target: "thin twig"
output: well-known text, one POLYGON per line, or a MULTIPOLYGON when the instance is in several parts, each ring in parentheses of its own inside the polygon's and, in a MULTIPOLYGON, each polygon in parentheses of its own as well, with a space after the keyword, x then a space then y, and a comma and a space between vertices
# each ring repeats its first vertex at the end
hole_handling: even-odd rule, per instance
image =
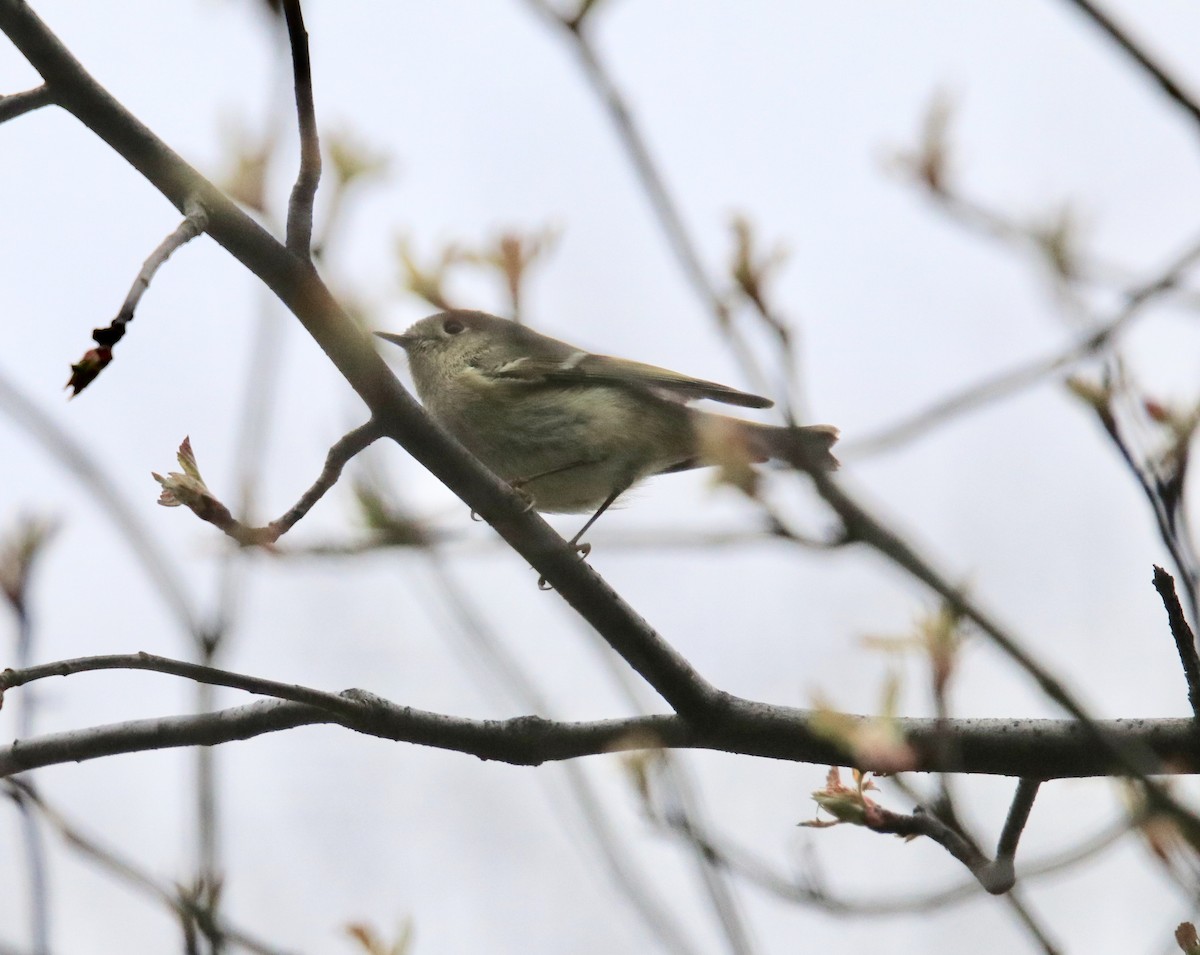
POLYGON ((39 444, 69 472, 79 480, 86 491, 96 499, 99 512, 111 521, 132 550, 153 586, 182 630, 193 636, 202 630, 198 615, 192 608, 180 574, 171 558, 144 527, 134 510, 122 496, 115 483, 101 468, 95 457, 0 372, 0 405, 39 444))
POLYGON ((53 92, 48 84, 43 84, 30 90, 8 95, 0 96, 0 123, 16 118, 28 112, 50 105, 55 101, 53 92))
MULTIPOLYGON (((999 838, 996 859, 989 860, 966 830, 952 817, 944 817, 941 812, 929 812, 920 807, 910 815, 894 813, 869 801, 865 803, 865 823, 869 828, 904 835, 924 835, 938 842, 965 865, 978 882, 989 894, 1006 896, 1006 903, 1046 955, 1055 955, 1059 951, 1037 918, 1013 889, 1015 882, 1013 861, 1020 836, 1036 796, 1040 782, 1032 779, 1020 779, 1006 821, 999 838)), ((900 778, 894 780, 907 794, 912 792, 900 778)))
POLYGON ((293 527, 323 496, 337 481, 346 463, 384 435, 384 428, 373 419, 342 436, 329 450, 323 470, 314 483, 288 512, 268 525, 276 540, 293 527))
MULTIPOLYGON (((1018 920, 1046 955, 1058 955, 1059 951, 1038 919, 1013 889, 1015 884, 1013 860, 1018 842, 1034 800, 1040 783, 1029 779, 1020 779, 998 843, 997 857, 989 861, 959 822, 951 817, 942 828, 942 834, 959 835, 960 842, 943 843, 936 833, 928 833, 964 862, 981 887, 990 894, 1001 895, 1018 920), (954 848, 964 848, 964 854, 960 857, 954 848)), ((925 815, 919 808, 914 817, 925 815)), ((907 787, 897 778, 902 788, 908 791, 907 787)))
POLYGON ((335 485, 348 461, 387 434, 386 429, 376 419, 372 419, 343 436, 329 450, 322 472, 310 487, 284 515, 264 526, 250 526, 235 518, 232 513, 207 487, 200 477, 189 439, 185 438, 179 450, 178 459, 185 471, 169 473, 167 477, 152 474, 162 487, 159 503, 165 506, 185 506, 201 519, 213 525, 243 546, 272 546, 298 522, 335 485))
POLYGON ((110 654, 76 658, 31 666, 20 670, 8 669, 0 672, 0 694, 7 690, 51 677, 106 670, 143 670, 162 673, 275 698, 327 710, 340 716, 353 716, 362 712, 362 706, 345 697, 293 684, 287 684, 216 668, 140 652, 133 654, 110 654))
MULTIPOLYGON (((624 849, 600 798, 580 764, 571 760, 562 765, 567 783, 594 843, 605 863, 611 876, 645 924, 667 951, 684 955, 695 950, 686 932, 658 894, 653 880, 647 880, 624 849)), ((466 589, 458 584, 438 550, 430 549, 429 562, 448 606, 459 624, 458 631, 470 644, 469 656, 491 680, 506 686, 514 698, 529 711, 548 718, 552 717, 551 708, 518 659, 507 650, 484 616, 474 606, 466 589)))
MULTIPOLYGON (((816 906, 834 915, 880 917, 928 912, 976 899, 983 890, 977 879, 971 877, 953 886, 924 893, 878 898, 846 898, 832 894, 813 873, 787 875, 770 867, 764 860, 725 839, 719 840, 710 833, 694 833, 707 854, 718 864, 731 870, 761 889, 789 902, 816 906)), ((1059 872, 1093 856, 1114 844, 1129 833, 1132 824, 1127 818, 1065 851, 1036 861, 1022 867, 1022 881, 1027 882, 1040 876, 1059 872)))
POLYGON ((1024 778, 1019 780, 1004 827, 998 840, 996 856, 997 862, 1006 861, 1011 869, 1018 843, 1027 821, 1041 784, 1041 780, 1024 778))
POLYGON ((321 173, 321 159, 313 96, 311 65, 307 32, 304 25, 300 0, 284 0, 283 4, 292 58, 297 115, 301 150, 299 172, 289 200, 286 233, 288 250, 310 262, 313 228, 313 207, 321 173))
MULTIPOLYGON (((46 850, 39 822, 30 806, 20 799, 15 799, 21 822, 21 832, 29 874, 30 938, 33 955, 49 955, 52 949, 50 938, 49 889, 46 850)), ((32 620, 26 599, 12 601, 18 628, 16 658, 18 667, 28 667, 32 659, 34 640, 32 620)), ((17 738, 30 738, 34 733, 35 694, 21 700, 17 722, 17 738)))
POLYGON ((1011 396, 1060 372, 1064 372, 1100 351, 1156 297, 1174 288, 1187 270, 1200 258, 1200 240, 1195 240, 1153 278, 1127 291, 1120 307, 1094 330, 1062 350, 1015 366, 964 388, 936 401, 924 409, 864 437, 839 444, 839 458, 852 460, 892 449, 926 433, 949 420, 1001 399, 1011 396))
POLYGON ((1188 113, 1195 122, 1200 123, 1200 104, 1177 83, 1127 32, 1089 0, 1068 0, 1123 49, 1153 80, 1167 97, 1188 113))
POLYGON ((768 390, 768 379, 749 346, 732 321, 728 303, 708 276, 697 247, 684 224, 682 215, 624 97, 600 60, 587 34, 586 23, 582 17, 564 19, 544 0, 527 0, 535 12, 560 31, 575 53, 587 80, 608 114, 618 138, 630 161, 637 177, 689 285, 713 316, 719 329, 729 343, 746 373, 756 387, 768 390))
POLYGON ((72 373, 66 386, 72 390, 71 397, 75 397, 95 379, 113 359, 113 349, 124 336, 140 301, 158 270, 162 267, 173 252, 202 233, 206 229, 207 215, 203 207, 195 197, 189 197, 185 204, 185 219, 159 245, 145 261, 115 318, 106 327, 93 329, 92 338, 97 345, 86 353, 80 361, 71 366, 72 373))
POLYGON ((1016 916, 1018 920, 1032 937, 1044 955, 1062 955, 1062 949, 1050 939, 1037 918, 1028 907, 1019 893, 1010 892, 1004 897, 1006 903, 1016 916))
MULTIPOLYGON (((50 806, 38 791, 23 781, 9 779, 5 783, 9 793, 19 804, 35 808, 41 816, 59 835, 68 846, 135 888, 149 895, 181 916, 188 914, 176 890, 168 887, 140 868, 111 846, 106 846, 71 822, 58 810, 50 806)), ((226 923, 220 926, 221 935, 228 941, 258 955, 284 955, 284 951, 271 946, 226 923)))
POLYGON ((1168 615, 1169 625, 1182 665, 1188 690, 1188 699, 1194 715, 1200 720, 1200 655, 1197 651, 1195 637, 1180 603, 1172 576, 1160 566, 1153 565, 1153 583, 1161 598, 1168 615))
POLYGON ((204 232, 207 222, 207 215, 199 202, 193 199, 188 202, 184 219, 171 234, 167 236, 146 260, 134 281, 126 298, 109 328, 109 333, 104 340, 96 339, 99 344, 110 346, 120 340, 140 301, 157 272, 177 249, 204 232))
MULTIPOLYGON (((1181 495, 1170 497, 1163 493, 1165 483, 1152 465, 1148 470, 1135 456, 1134 451, 1121 432, 1111 405, 1111 391, 1105 404, 1096 403, 1092 406, 1104 430, 1137 482, 1153 513, 1160 537, 1181 576, 1185 593, 1194 620, 1200 618, 1200 570, 1194 558, 1194 547, 1185 523, 1180 519, 1184 501, 1181 495)), ((1123 365, 1115 359, 1116 379, 1124 381, 1123 365)))
MULTIPOLYGON (((1156 761, 1146 747, 1106 736, 1099 722, 1092 718, 1073 694, 1018 642, 1016 638, 940 574, 910 545, 896 533, 888 529, 848 494, 827 473, 815 471, 810 474, 819 494, 842 519, 848 537, 868 545, 939 595, 957 613, 969 620, 1030 677, 1048 698, 1077 720, 1082 731, 1113 756, 1124 772, 1142 784, 1152 805, 1170 814, 1191 838, 1200 839, 1200 819, 1149 776, 1157 771, 1154 767, 1156 761)), ((1043 774, 1017 773, 1013 775, 1047 777, 1043 774)))

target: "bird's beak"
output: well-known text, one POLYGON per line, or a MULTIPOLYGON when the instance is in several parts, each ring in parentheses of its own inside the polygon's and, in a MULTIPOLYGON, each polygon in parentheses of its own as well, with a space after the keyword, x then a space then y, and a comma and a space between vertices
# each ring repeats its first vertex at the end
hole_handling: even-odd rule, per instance
POLYGON ((381 332, 375 332, 374 334, 382 339, 401 346, 407 350, 417 339, 417 336, 409 334, 397 334, 381 332))

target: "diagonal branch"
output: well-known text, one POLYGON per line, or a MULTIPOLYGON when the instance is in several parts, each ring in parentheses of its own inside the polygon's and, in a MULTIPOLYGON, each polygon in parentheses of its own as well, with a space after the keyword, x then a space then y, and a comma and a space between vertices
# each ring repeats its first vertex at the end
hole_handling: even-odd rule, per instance
POLYGON ((202 206, 193 199, 185 202, 185 219, 148 257, 133 284, 113 323, 113 334, 111 339, 99 343, 112 345, 122 337, 125 324, 132 320, 134 312, 154 276, 174 251, 203 232, 207 221, 207 216, 202 206))
MULTIPOLYGON (((189 917, 191 912, 182 900, 178 886, 168 886, 124 856, 114 847, 105 845, 76 826, 55 808, 48 804, 40 793, 23 780, 9 779, 6 783, 8 793, 18 804, 32 806, 71 849, 94 862, 126 883, 142 891, 173 911, 180 917, 189 917)), ((240 929, 226 923, 218 926, 221 936, 240 947, 259 955, 282 955, 282 951, 252 937, 240 929)))
POLYGON ((1153 277, 1125 291, 1123 302, 1109 318, 1088 334, 1060 351, 1028 361, 984 379, 934 402, 924 409, 871 435, 839 444, 839 456, 847 460, 889 450, 927 433, 947 421, 995 401, 1008 397, 1071 368, 1102 350, 1158 296, 1176 287, 1185 274, 1200 258, 1200 240, 1194 240, 1186 249, 1177 255, 1153 277))
POLYGON ((1196 640, 1179 600, 1172 575, 1156 564, 1153 569, 1153 583, 1161 598, 1168 615, 1169 626, 1181 661, 1188 689, 1188 699, 1194 715, 1200 720, 1200 655, 1197 651, 1196 640))
MULTIPOLYGON (((957 819, 940 807, 930 811, 920 804, 912 814, 891 811, 869 799, 863 801, 865 810, 864 823, 869 829, 909 837, 921 835, 936 841, 964 865, 984 890, 993 895, 1007 894, 1015 884, 1014 860, 1018 843, 1041 783, 1038 779, 1022 778, 1018 784, 998 842, 995 859, 989 859, 957 819)), ((896 779, 902 790, 914 798, 918 798, 901 780, 896 779)))
MULTIPOLYGON (((608 870, 632 907, 664 950, 679 955, 690 955, 695 949, 683 926, 661 898, 653 875, 645 873, 619 836, 619 830, 604 807, 600 794, 590 781, 584 767, 575 761, 565 761, 562 768, 567 783, 594 843, 608 870)), ((468 658, 486 678, 506 687, 516 704, 540 716, 552 717, 550 704, 523 665, 507 648, 491 626, 489 618, 474 605, 466 588, 458 584, 436 548, 429 551, 430 568, 450 610, 460 626, 456 628, 469 644, 468 658)), ((621 677, 633 680, 621 663, 617 663, 621 677)), ((605 660, 613 659, 612 654, 605 652, 605 660)))
POLYGON ((393 439, 407 450, 486 521, 679 712, 701 722, 712 720, 723 696, 604 582, 544 520, 528 511, 526 500, 484 468, 462 445, 435 424, 389 370, 364 332, 347 316, 310 264, 293 255, 135 118, 99 85, 34 13, 21 0, 0 0, 0 28, 43 77, 54 84, 60 104, 136 169, 180 209, 195 195, 209 214, 208 234, 269 287, 300 321, 393 439))
POLYGON ((1120 26, 1090 0, 1067 0, 1105 33, 1149 75, 1167 97, 1173 101, 1200 124, 1200 104, 1177 83, 1124 28, 1120 26))
POLYGON ((575 18, 563 18, 544 0, 527 0, 535 12, 560 31, 575 53, 585 76, 608 115, 618 139, 624 149, 667 240, 668 245, 695 294, 711 312, 720 330, 735 352, 746 373, 765 390, 767 379, 748 344, 732 322, 728 303, 708 276, 696 244, 684 223, 682 215, 624 97, 598 56, 587 34, 586 17, 591 8, 590 3, 582 6, 575 18))
MULTIPOLYGON (((1074 718, 1079 729, 1112 758, 1122 774, 1128 775, 1142 783, 1153 806, 1170 813, 1191 839, 1200 839, 1200 818, 1153 779, 1155 758, 1143 744, 1105 734, 1101 723, 1091 717, 1077 698, 1008 631, 933 568, 918 552, 897 534, 888 529, 848 494, 826 472, 814 471, 810 475, 819 494, 841 519, 848 539, 866 544, 942 597, 955 612, 970 621, 1033 680, 1045 696, 1074 718)), ((1010 775, 1044 779, 1048 777, 1040 773, 1017 772, 1010 775)))
POLYGON ((0 96, 0 123, 13 119, 54 102, 53 92, 48 84, 43 84, 35 88, 18 93, 0 96))
POLYGON ((192 607, 180 572, 169 555, 161 549, 108 474, 104 472, 97 461, 72 435, 41 409, 0 372, 0 408, 22 427, 68 472, 75 476, 96 500, 99 512, 112 522, 118 532, 125 540, 174 619, 185 632, 194 637, 204 629, 197 611, 192 607))
MULTIPOLYGON (((1184 499, 1181 495, 1169 493, 1163 476, 1153 463, 1143 464, 1122 431, 1113 409, 1113 393, 1110 387, 1106 387, 1088 403, 1108 437, 1133 476, 1151 508, 1160 537, 1181 575, 1185 594, 1194 619, 1200 618, 1200 570, 1197 566, 1194 546, 1187 524, 1182 518, 1184 499)), ((1118 380, 1125 381, 1122 364, 1117 360, 1115 367, 1118 380)), ((1183 470, 1176 470, 1175 477, 1182 487, 1183 470)))
POLYGON ((300 0, 286 0, 283 4, 291 50, 301 154, 300 169, 289 200, 286 231, 288 250, 310 262, 313 227, 313 207, 321 173, 321 158, 313 97, 311 67, 307 32, 304 25, 300 0))
POLYGON ((136 309, 156 273, 177 249, 203 233, 207 223, 207 216, 203 207, 193 198, 185 202, 185 219, 159 245, 144 262, 115 318, 106 327, 94 329, 92 335, 97 347, 89 350, 79 362, 71 366, 72 374, 67 386, 73 390, 71 397, 78 396, 112 360, 112 349, 124 336, 136 309))

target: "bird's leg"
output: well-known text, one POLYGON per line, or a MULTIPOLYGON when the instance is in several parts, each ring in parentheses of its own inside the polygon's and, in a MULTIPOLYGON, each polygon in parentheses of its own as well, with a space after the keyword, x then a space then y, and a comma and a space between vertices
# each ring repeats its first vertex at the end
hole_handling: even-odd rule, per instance
MULTIPOLYGON (((616 500, 631 485, 627 484, 614 489, 591 517, 584 524, 568 543, 580 556, 580 558, 586 560, 591 550, 590 543, 579 544, 581 537, 616 500)), ((552 589, 544 577, 539 577, 538 585, 539 589, 545 590, 552 589)))
POLYGON ((623 493, 628 489, 629 484, 618 487, 607 497, 597 510, 585 523, 568 543, 585 559, 591 551, 591 544, 579 544, 580 539, 584 534, 615 501, 623 493))
MULTIPOLYGON (((530 492, 525 489, 525 485, 549 476, 557 474, 593 463, 589 461, 576 461, 569 464, 558 467, 526 477, 512 480, 508 482, 511 488, 526 501, 526 512, 536 508, 536 497, 530 492)), ((471 515, 472 520, 480 520, 476 513, 472 510, 471 515)))
POLYGON ((510 481, 510 486, 529 501, 531 508, 536 506, 536 498, 529 492, 525 490, 525 486, 535 481, 581 467, 588 466, 596 462, 585 460, 579 460, 563 465, 526 477, 510 481))

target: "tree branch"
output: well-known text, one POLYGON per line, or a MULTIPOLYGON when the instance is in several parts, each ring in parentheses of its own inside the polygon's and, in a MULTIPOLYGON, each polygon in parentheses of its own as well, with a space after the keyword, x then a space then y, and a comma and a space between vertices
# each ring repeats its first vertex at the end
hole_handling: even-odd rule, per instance
POLYGON ((18 93, 0 96, 0 123, 16 118, 26 113, 54 103, 53 92, 48 84, 43 84, 35 88, 18 93))
MULTIPOLYGON (((65 844, 126 883, 142 891, 173 911, 180 918, 192 917, 191 907, 184 903, 178 886, 167 886, 126 858, 122 857, 118 850, 104 845, 72 823, 46 802, 39 792, 24 781, 9 779, 6 783, 8 793, 18 804, 35 808, 43 819, 57 832, 65 844)), ((271 946, 226 923, 218 924, 220 935, 229 941, 258 955, 282 955, 282 951, 271 946)))
POLYGON ((1129 34, 1089 0, 1067 0, 1105 33, 1150 76, 1166 96, 1186 112, 1195 122, 1200 123, 1200 104, 1187 93, 1129 34))
MULTIPOLYGON (((1034 680, 1045 696, 1074 718, 1079 731, 1089 737, 1113 759, 1117 774, 1130 776, 1141 782, 1152 805, 1171 814, 1190 839, 1200 839, 1200 818, 1150 776, 1160 772, 1153 767, 1156 760, 1140 742, 1107 734, 1102 724, 1091 717, 1076 698, 1004 628, 934 569, 913 547, 883 525, 847 494, 829 474, 815 470, 810 475, 820 495, 841 518, 848 538, 868 545, 943 598, 954 611, 972 623, 1034 680)), ((1039 772, 1016 772, 1008 775, 1044 779, 1048 777, 1039 772)))
POLYGON ((133 319, 136 308, 156 273, 177 249, 203 233, 208 218, 202 206, 193 199, 185 202, 186 216, 177 228, 161 242, 146 260, 134 281, 116 317, 106 327, 94 329, 92 335, 97 347, 89 350, 79 362, 71 366, 72 374, 66 386, 72 389, 72 398, 84 390, 112 360, 112 349, 125 335, 128 323, 133 319))
POLYGON ((310 260, 313 228, 313 207, 321 173, 321 158, 313 97, 311 67, 307 32, 304 25, 300 0, 284 0, 283 4, 292 58, 295 93, 301 152, 300 169, 289 200, 286 231, 288 250, 306 260, 310 260))
MULTIPOLYGON (((12 688, 45 678, 102 669, 146 669, 275 697, 274 701, 186 717, 168 717, 91 728, 18 742, 0 751, 0 777, 48 765, 114 754, 183 746, 211 745, 315 723, 334 723, 365 734, 459 752, 518 765, 532 765, 589 755, 658 747, 705 749, 821 765, 854 765, 872 771, 871 760, 849 752, 820 730, 821 713, 727 697, 722 721, 699 727, 674 714, 583 722, 561 722, 528 715, 504 720, 471 720, 394 704, 359 689, 335 694, 141 653, 80 658, 0 673, 0 689, 12 688)), ((895 724, 914 753, 913 771, 964 772, 1045 780, 1110 775, 1126 771, 1119 753, 1136 751, 1151 773, 1178 774, 1200 772, 1200 730, 1192 719, 1096 721, 1086 726, 1075 720, 951 719, 896 719, 895 724), (953 733, 958 744, 951 752, 943 745, 946 732, 953 733)), ((869 722, 869 717, 847 716, 848 723, 869 722)))
MULTIPOLYGON (((982 888, 977 879, 972 877, 946 888, 875 898, 868 897, 848 898, 833 893, 824 886, 820 873, 812 867, 793 875, 776 870, 752 853, 726 839, 719 839, 710 833, 688 833, 689 838, 695 838, 713 861, 742 877, 760 889, 788 902, 813 906, 835 915, 849 916, 884 917, 924 913, 977 899, 982 888)), ((1067 850, 1022 866, 1022 881, 1026 882, 1035 877, 1060 872, 1109 848, 1129 833, 1133 824, 1126 818, 1067 850)))
POLYGON ((1162 567, 1155 565, 1153 569, 1153 581, 1168 614, 1169 625, 1182 665, 1188 690, 1188 699, 1195 716, 1200 720, 1200 655, 1197 651, 1195 637, 1178 598, 1174 580, 1162 567))
POLYGON ((1018 843, 1037 795, 1041 781, 1036 779, 1020 779, 1004 827, 998 841, 997 850, 997 860, 1004 859, 1010 862, 1014 859, 1018 843))
POLYGON ((195 195, 209 214, 208 234, 264 282, 294 313, 388 433, 485 520, 678 711, 700 722, 712 719, 722 699, 717 690, 608 586, 543 519, 528 511, 526 500, 489 472, 454 439, 435 424, 393 376, 364 332, 346 315, 310 265, 288 251, 135 118, 100 86, 22 0, 0 0, 0 28, 43 77, 54 84, 60 104, 117 152, 180 209, 195 195))
POLYGON ((194 637, 204 630, 197 611, 192 608, 184 586, 182 576, 167 553, 161 550, 112 480, 83 446, 50 416, 43 411, 4 376, 0 374, 0 406, 21 426, 68 472, 74 475, 99 504, 99 512, 110 520, 125 540, 174 619, 187 634, 194 637))
POLYGON ((594 93, 605 109, 666 238, 669 247, 695 294, 712 314, 719 329, 735 352, 742 367, 759 388, 767 391, 767 379, 749 346, 732 322, 728 303, 709 277, 677 206, 624 97, 600 60, 587 34, 585 17, 592 11, 592 4, 583 4, 575 18, 563 18, 544 0, 527 0, 534 11, 558 30, 571 47, 594 93))
POLYGON ((158 502, 165 506, 186 506, 198 517, 214 526, 243 546, 272 546, 285 534, 334 486, 348 461, 385 435, 385 430, 374 418, 342 437, 329 450, 322 472, 297 503, 278 519, 260 527, 250 526, 235 518, 232 513, 208 488, 200 476, 188 437, 181 445, 177 457, 185 472, 172 472, 165 478, 155 472, 153 476, 163 488, 158 502))
POLYGON ((993 375, 934 402, 924 409, 864 437, 839 444, 839 456, 848 460, 889 450, 929 432, 938 425, 997 400, 1011 396, 1058 373, 1066 371, 1105 348, 1155 298, 1175 287, 1186 272, 1200 257, 1200 240, 1195 240, 1150 279, 1130 288, 1124 294, 1124 301, 1111 316, 1092 331, 1060 351, 1022 363, 993 375))

